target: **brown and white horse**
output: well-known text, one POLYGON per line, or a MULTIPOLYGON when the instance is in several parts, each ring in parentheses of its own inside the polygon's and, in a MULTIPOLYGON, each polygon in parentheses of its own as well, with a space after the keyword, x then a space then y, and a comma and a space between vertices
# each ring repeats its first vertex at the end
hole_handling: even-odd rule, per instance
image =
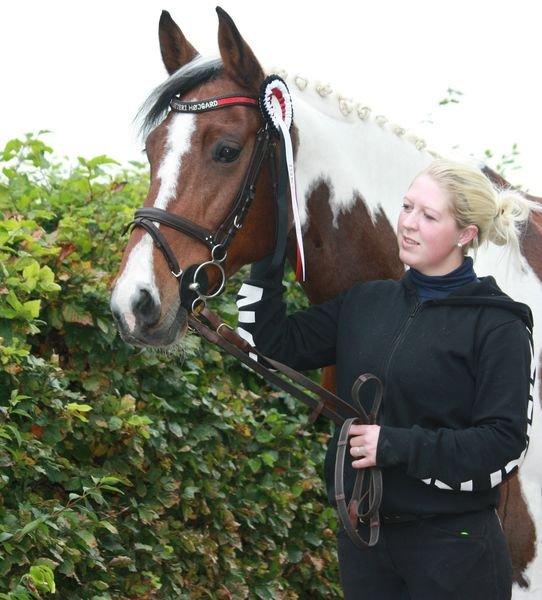
MULTIPOLYGON (((302 285, 311 303, 320 303, 360 280, 399 278, 406 267, 399 261, 394 228, 404 193, 416 174, 433 159, 420 140, 408 137, 401 128, 388 125, 382 117, 372 118, 367 108, 332 96, 328 87, 313 87, 300 77, 289 80, 294 106, 293 136, 297 187, 301 214, 308 280, 302 285)), ((159 31, 161 54, 170 77, 151 94, 145 117, 146 148, 151 170, 151 183, 145 206, 163 208, 213 231, 224 218, 246 171, 261 117, 258 111, 242 105, 200 114, 168 112, 169 101, 178 94, 183 100, 200 100, 232 94, 256 95, 266 74, 228 15, 217 8, 219 19, 218 39, 221 59, 202 59, 166 11, 161 15, 159 31)), ((133 229, 112 290, 111 308, 125 341, 144 346, 167 346, 177 343, 186 332, 187 314, 180 302, 178 284, 163 256, 153 245, 150 235, 141 228, 133 229)), ((542 440, 537 431, 541 424, 540 387, 533 389, 534 430, 531 434, 529 451, 518 475, 503 483, 500 513, 513 559, 515 585, 514 598, 542 598, 542 513, 541 484, 542 440)), ((492 245, 479 251, 475 268, 479 275, 493 274, 501 287, 517 300, 529 303, 535 316, 535 366, 539 366, 542 329, 542 217, 533 213, 522 244, 522 264, 507 270, 500 249, 492 245)), ((242 266, 268 255, 273 250, 275 230, 272 185, 268 165, 264 165, 257 182, 255 198, 242 227, 232 241, 225 264, 226 274, 232 274, 242 266)), ((166 226, 160 228, 183 269, 210 259, 207 246, 166 226)), ((289 244, 289 260, 294 261, 295 244, 289 244)), ((209 271, 210 285, 217 274, 209 271)))

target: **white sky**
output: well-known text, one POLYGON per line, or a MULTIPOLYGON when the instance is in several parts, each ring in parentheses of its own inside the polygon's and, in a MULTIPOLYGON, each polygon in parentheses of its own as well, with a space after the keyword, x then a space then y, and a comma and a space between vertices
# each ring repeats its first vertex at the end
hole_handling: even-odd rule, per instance
MULTIPOLYGON (((508 179, 542 196, 542 173, 539 148, 542 141, 542 99, 539 3, 528 0, 449 0, 445 3, 433 0, 307 1, 222 0, 221 6, 228 11, 264 66, 277 67, 331 84, 333 89, 371 106, 375 114, 382 114, 426 138, 428 146, 444 153, 457 144, 463 152, 482 157, 484 149, 491 148, 496 154, 509 153, 513 143, 518 143, 521 170, 508 173, 508 179), (459 103, 438 108, 438 101, 445 97, 448 86, 464 93, 459 103), (430 114, 433 124, 424 123, 430 114)), ((0 55, 2 59, 0 105, 0 145, 24 132, 50 128, 54 133, 46 138, 58 153, 69 156, 107 154, 121 161, 144 158, 131 121, 147 94, 166 77, 159 51, 157 30, 161 9, 168 10, 191 42, 202 54, 216 54, 217 18, 212 1, 126 0, 55 0, 21 0, 2 3, 0 10, 0 55)))

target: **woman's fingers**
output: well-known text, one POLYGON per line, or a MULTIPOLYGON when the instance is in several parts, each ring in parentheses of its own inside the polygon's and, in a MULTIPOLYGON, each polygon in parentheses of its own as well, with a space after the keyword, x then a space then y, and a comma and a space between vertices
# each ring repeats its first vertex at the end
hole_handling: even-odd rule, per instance
POLYGON ((380 426, 376 425, 352 425, 349 432, 352 436, 349 441, 350 447, 350 455, 355 459, 352 463, 353 468, 364 468, 376 465, 376 452, 378 443, 378 439, 380 431, 380 426))
POLYGON ((351 446, 354 446, 363 445, 364 440, 366 439, 365 436, 361 435, 359 436, 357 436, 350 438, 349 442, 351 446))
POLYGON ((355 468, 365 468, 373 466, 375 466, 375 462, 369 457, 365 457, 365 458, 358 460, 352 462, 352 466, 355 468))
POLYGON ((360 435, 365 433, 372 427, 375 425, 352 424, 349 430, 349 435, 360 435))
POLYGON ((360 445, 356 445, 352 447, 351 446, 350 452, 351 456, 355 458, 359 458, 365 455, 365 451, 363 447, 360 445))

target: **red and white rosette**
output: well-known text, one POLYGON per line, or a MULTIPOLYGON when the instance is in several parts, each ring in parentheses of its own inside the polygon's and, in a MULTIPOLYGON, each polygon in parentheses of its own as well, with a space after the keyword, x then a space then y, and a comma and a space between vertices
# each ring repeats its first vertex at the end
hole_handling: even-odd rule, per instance
POLYGON ((262 113, 267 122, 280 136, 284 153, 283 159, 286 166, 288 175, 291 201, 297 244, 297 259, 296 276, 298 280, 306 281, 305 261, 296 188, 293 149, 290 133, 290 129, 293 119, 293 108, 290 93, 284 80, 277 75, 271 75, 264 80, 262 85, 259 100, 262 113))

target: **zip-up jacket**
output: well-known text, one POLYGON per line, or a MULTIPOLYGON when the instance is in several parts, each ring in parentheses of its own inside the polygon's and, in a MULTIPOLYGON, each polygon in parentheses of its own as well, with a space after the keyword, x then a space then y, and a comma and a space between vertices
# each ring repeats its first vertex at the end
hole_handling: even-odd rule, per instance
MULTIPOLYGON (((527 305, 514 301, 500 290, 493 277, 488 276, 462 286, 446 298, 420 302, 408 270, 400 280, 380 280, 359 283, 329 301, 287 316, 283 299, 282 270, 271 277, 262 276, 254 266, 250 278, 240 288, 238 297, 239 317, 238 332, 264 354, 301 371, 336 365, 337 394, 351 404, 351 387, 360 374, 369 372, 378 376, 384 384, 384 396, 379 418, 380 431, 376 459, 383 476, 383 498, 381 508, 382 514, 424 514, 457 513, 497 506, 499 499, 498 485, 518 468, 527 450, 533 411, 534 367, 531 311, 527 305)), ((339 427, 328 444, 324 471, 329 502, 335 505, 333 475, 339 427)), ((356 473, 350 459, 346 461, 345 486, 347 499, 351 494, 356 473)), ((375 388, 367 383, 361 390, 360 400, 368 413, 372 404, 375 388)))

